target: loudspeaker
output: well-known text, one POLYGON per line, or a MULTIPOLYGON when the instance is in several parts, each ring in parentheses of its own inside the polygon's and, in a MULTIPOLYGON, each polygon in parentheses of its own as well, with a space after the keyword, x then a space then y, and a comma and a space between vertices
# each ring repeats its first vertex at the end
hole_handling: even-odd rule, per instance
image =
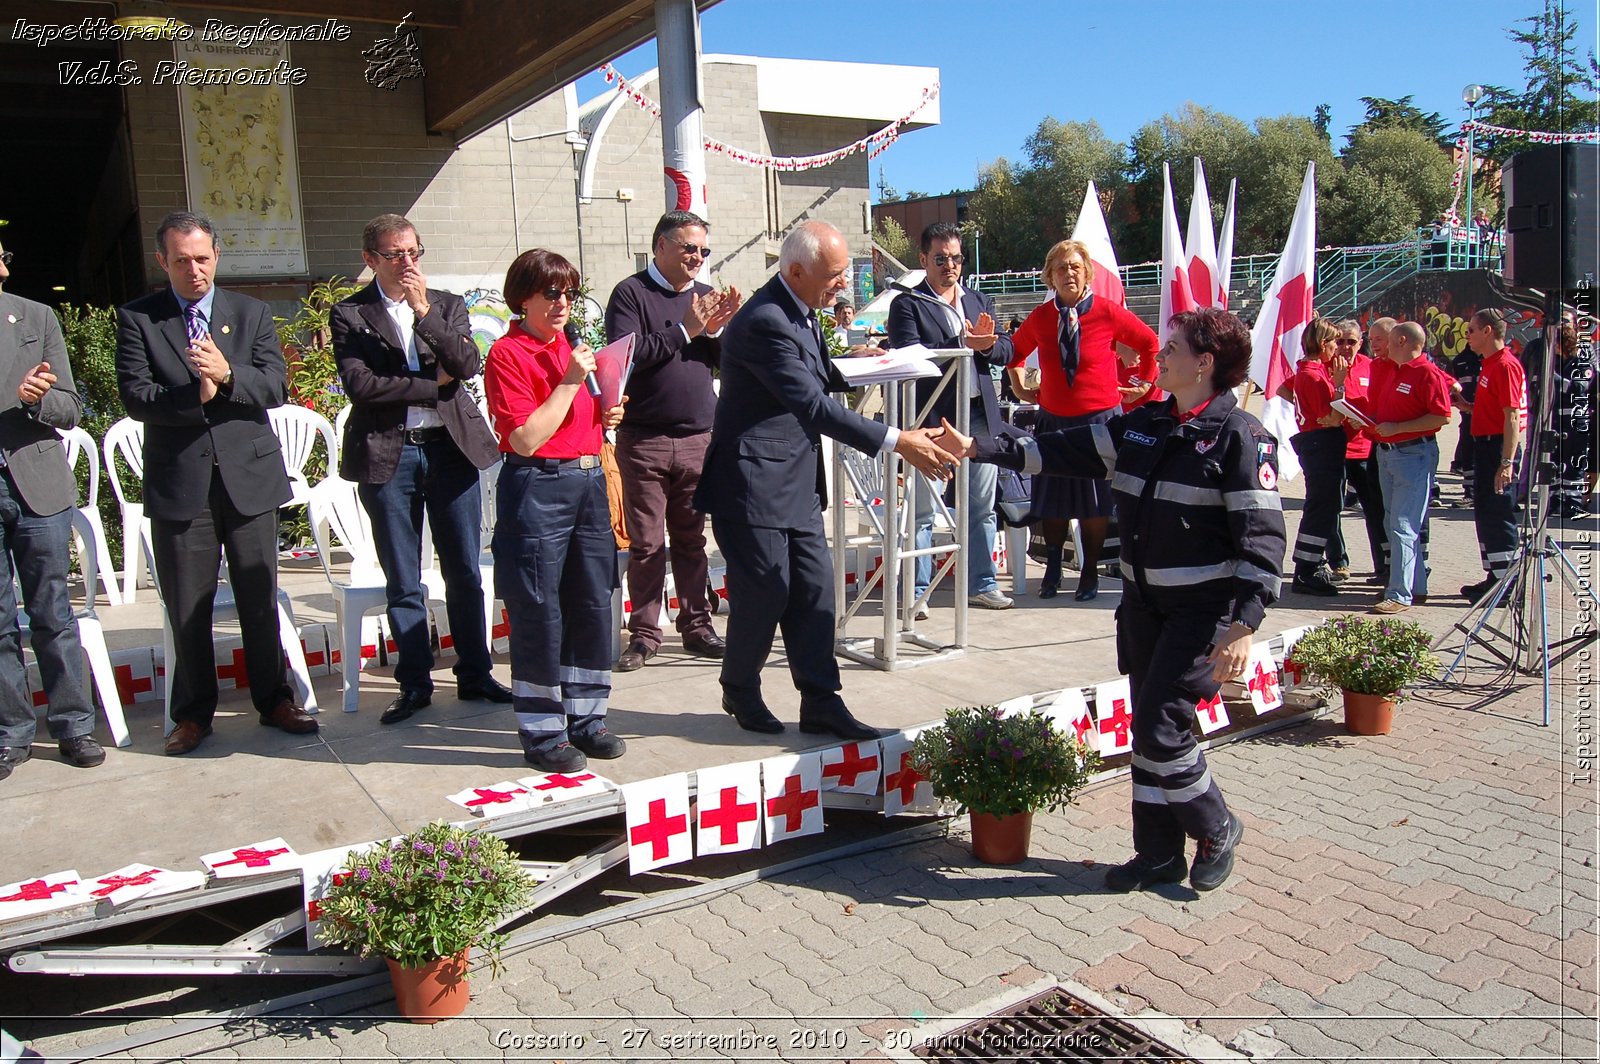
POLYGON ((1508 284, 1551 291, 1575 288, 1585 279, 1593 285, 1597 270, 1597 247, 1600 243, 1600 216, 1597 212, 1597 185, 1600 181, 1600 144, 1561 144, 1524 151, 1508 158, 1502 170, 1502 189, 1507 207, 1504 252, 1504 275, 1508 284))

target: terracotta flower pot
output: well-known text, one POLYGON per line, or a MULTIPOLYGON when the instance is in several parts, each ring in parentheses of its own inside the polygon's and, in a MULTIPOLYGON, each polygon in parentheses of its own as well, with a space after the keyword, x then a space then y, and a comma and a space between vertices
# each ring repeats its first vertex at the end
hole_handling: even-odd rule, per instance
POLYGON ((1395 702, 1392 696, 1366 694, 1343 690, 1346 729, 1352 733, 1362 735, 1386 735, 1390 733, 1395 702))
POLYGON ((1031 812, 1016 813, 1003 816, 972 812, 969 814, 971 829, 973 854, 982 862, 994 865, 1016 865, 1027 859, 1031 832, 1031 812))
POLYGON ((420 967, 403 967, 392 959, 386 959, 390 972, 399 1014, 414 1023, 431 1024, 443 1019, 461 1015, 468 1003, 470 996, 467 974, 467 961, 469 950, 465 949, 456 955, 438 959, 420 967))

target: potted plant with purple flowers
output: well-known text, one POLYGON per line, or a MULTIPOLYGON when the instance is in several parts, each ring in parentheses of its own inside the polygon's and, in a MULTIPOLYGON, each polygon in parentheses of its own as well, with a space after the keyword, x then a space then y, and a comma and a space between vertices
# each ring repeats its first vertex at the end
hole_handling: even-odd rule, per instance
POLYGON ((356 949, 361 956, 382 956, 388 962, 400 1012, 414 1022, 431 1023, 464 1011, 469 995, 465 974, 472 947, 485 951, 492 972, 499 970, 499 948, 504 938, 493 931, 507 915, 527 905, 534 884, 503 841, 494 835, 438 821, 349 857, 321 905, 326 939, 356 949))
POLYGON ((1334 688, 1343 692, 1346 729, 1356 734, 1381 735, 1390 733, 1394 706, 1403 699, 1406 687, 1438 676, 1439 662, 1431 651, 1432 636, 1416 622, 1384 618, 1344 616, 1328 619, 1303 635, 1294 645, 1288 657, 1331 694, 1334 688))
POLYGON ((911 757, 913 768, 928 780, 937 796, 955 801, 970 814, 974 855, 990 864, 1016 864, 1027 858, 1033 812, 1056 810, 1067 804, 1098 768, 1099 757, 1083 743, 1057 729, 1051 719, 1037 712, 1004 714, 995 706, 950 708, 942 725, 924 731, 915 742, 911 757))

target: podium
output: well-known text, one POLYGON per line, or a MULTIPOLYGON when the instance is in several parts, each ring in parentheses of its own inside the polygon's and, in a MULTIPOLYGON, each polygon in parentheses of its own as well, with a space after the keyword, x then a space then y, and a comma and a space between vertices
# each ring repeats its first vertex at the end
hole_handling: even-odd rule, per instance
MULTIPOLYGON (((964 657, 967 643, 969 546, 967 539, 968 462, 957 465, 953 507, 942 502, 942 486, 931 483, 895 453, 872 457, 842 446, 832 447, 834 589, 837 624, 834 649, 839 656, 889 672, 964 657), (948 579, 956 587, 954 634, 949 642, 933 639, 917 629, 916 610, 948 579), (941 518, 950 525, 951 541, 920 548, 914 543, 918 505, 931 505, 937 530, 941 518), (882 604, 880 632, 872 636, 850 636, 848 628, 875 596, 882 604), (914 567, 919 557, 933 558, 933 571, 928 590, 919 598, 915 593, 914 567), (853 511, 861 527, 854 531, 847 527, 853 511), (850 573, 862 574, 853 589, 848 586, 850 573), (856 505, 844 505, 846 486, 856 505), (861 559, 881 559, 873 570, 861 559)), ((915 399, 919 376, 880 382, 856 389, 866 399, 877 389, 883 397, 885 423, 898 429, 924 427, 935 402, 950 390, 956 395, 956 429, 968 434, 972 396, 972 352, 964 348, 932 351, 929 359, 941 367, 936 392, 920 408, 915 399)))

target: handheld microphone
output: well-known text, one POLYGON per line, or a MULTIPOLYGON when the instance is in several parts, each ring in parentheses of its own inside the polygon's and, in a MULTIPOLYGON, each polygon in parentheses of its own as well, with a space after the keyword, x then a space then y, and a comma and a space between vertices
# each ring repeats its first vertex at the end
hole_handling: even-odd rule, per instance
MULTIPOLYGON (((564 333, 571 347, 575 348, 583 343, 580 331, 576 325, 570 321, 564 327, 564 333)), ((595 374, 592 370, 585 376, 585 386, 591 397, 598 398, 602 395, 602 391, 595 374)))

